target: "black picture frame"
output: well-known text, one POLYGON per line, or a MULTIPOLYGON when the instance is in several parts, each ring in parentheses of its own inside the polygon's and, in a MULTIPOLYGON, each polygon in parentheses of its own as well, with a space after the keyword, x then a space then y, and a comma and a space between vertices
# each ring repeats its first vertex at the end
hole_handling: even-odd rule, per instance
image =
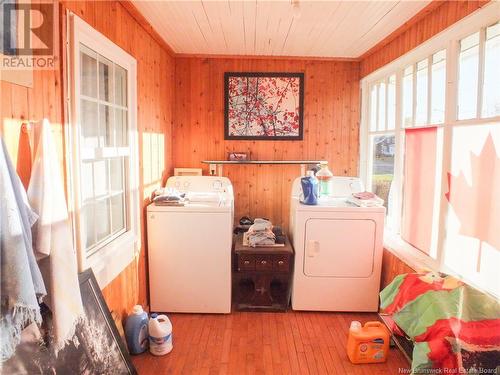
MULTIPOLYGON (((137 371, 133 365, 126 346, 116 327, 115 323, 103 296, 92 269, 88 269, 78 274, 81 293, 87 324, 107 331, 107 340, 112 343, 105 349, 108 355, 112 355, 117 362, 120 363, 119 368, 113 368, 113 370, 123 374, 137 375, 137 371)), ((82 346, 86 353, 90 354, 86 346, 86 338, 84 333, 76 331, 80 341, 83 341, 82 346)), ((102 367, 95 355, 91 355, 88 359, 97 367, 102 367)), ((103 372, 100 369, 96 372, 103 372)))
POLYGON ((265 140, 274 141, 278 140, 291 141, 299 141, 303 140, 304 120, 303 122, 304 114, 304 72, 224 72, 224 140, 265 140), (279 77, 294 77, 299 78, 299 128, 298 135, 290 136, 240 136, 230 135, 229 130, 229 79, 232 77, 264 77, 268 78, 279 77))
POLYGON ((54 374, 58 375, 75 374, 104 374, 137 375, 137 371, 132 363, 125 344, 119 333, 94 275, 90 268, 78 274, 82 300, 84 309, 84 318, 75 326, 75 336, 56 355, 51 348, 52 342, 52 315, 48 307, 42 304, 41 311, 43 322, 41 329, 41 337, 29 339, 19 344, 14 355, 2 364, 2 370, 7 374, 54 374))

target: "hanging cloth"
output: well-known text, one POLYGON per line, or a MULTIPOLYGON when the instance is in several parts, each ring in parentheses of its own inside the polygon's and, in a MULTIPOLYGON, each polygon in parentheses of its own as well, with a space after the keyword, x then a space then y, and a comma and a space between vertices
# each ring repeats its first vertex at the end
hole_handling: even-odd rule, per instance
POLYGON ((77 260, 65 197, 64 187, 54 140, 49 122, 45 119, 41 125, 39 141, 33 165, 28 191, 29 202, 35 211, 39 215, 39 219, 33 227, 34 250, 39 262, 48 292, 46 302, 50 308, 52 313, 54 349, 56 353, 65 346, 68 341, 74 338, 76 324, 84 316, 77 271, 77 260))
POLYGON ((15 171, 2 138, 0 137, 0 261, 1 304, 0 327, 0 361, 5 361, 14 354, 16 346, 20 343, 22 330, 27 326, 33 323, 41 324, 41 317, 39 303, 45 295, 46 291, 40 270, 34 256, 32 245, 31 228, 37 217, 28 204, 26 193, 18 176, 15 171))
POLYGON ((28 188, 31 172, 32 162, 31 157, 32 153, 31 150, 30 139, 28 130, 30 125, 26 123, 21 126, 19 137, 18 147, 17 166, 17 172, 26 190, 28 188))

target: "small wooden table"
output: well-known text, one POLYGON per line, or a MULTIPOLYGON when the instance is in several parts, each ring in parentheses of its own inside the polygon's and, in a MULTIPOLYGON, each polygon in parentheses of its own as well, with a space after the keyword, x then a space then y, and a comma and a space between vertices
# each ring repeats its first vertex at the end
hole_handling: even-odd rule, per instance
POLYGON ((254 247, 243 246, 243 234, 234 237, 233 265, 233 300, 238 310, 254 310, 283 311, 287 310, 290 299, 290 289, 293 269, 294 255, 292 247, 287 237, 284 247, 254 247))

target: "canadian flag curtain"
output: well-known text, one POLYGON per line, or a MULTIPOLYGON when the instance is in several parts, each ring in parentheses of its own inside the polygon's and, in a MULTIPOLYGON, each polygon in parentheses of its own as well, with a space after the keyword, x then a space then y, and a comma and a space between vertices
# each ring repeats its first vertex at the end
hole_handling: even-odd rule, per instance
POLYGON ((498 283, 498 267, 500 260, 500 123, 490 125, 477 125, 454 130, 453 135, 452 158, 451 170, 447 172, 448 182, 448 190, 445 195, 449 203, 449 208, 447 224, 447 249, 445 263, 460 273, 471 273, 479 278, 496 279, 497 291, 500 295, 500 283, 498 283))
POLYGON ((401 231, 402 238, 413 246, 428 254, 430 253, 433 226, 434 204, 434 198, 436 183, 436 175, 437 159, 436 155, 437 145, 437 127, 425 127, 427 128, 405 129, 405 165, 404 174, 403 217, 401 231))

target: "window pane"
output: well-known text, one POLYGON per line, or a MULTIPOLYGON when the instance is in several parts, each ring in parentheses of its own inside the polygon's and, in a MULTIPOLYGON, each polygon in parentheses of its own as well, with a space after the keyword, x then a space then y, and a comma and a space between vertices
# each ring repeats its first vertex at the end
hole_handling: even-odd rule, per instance
POLYGON ((115 103, 119 105, 127 107, 127 71, 121 67, 115 64, 115 103))
POLYGON ((377 128, 380 132, 380 130, 385 130, 386 110, 386 86, 385 82, 381 82, 379 85, 378 102, 378 124, 377 128))
POLYGON ((113 73, 112 70, 114 65, 108 60, 99 55, 99 99, 109 102, 112 102, 113 90, 112 91, 113 85, 112 81, 113 77, 113 73))
POLYGON ((500 115, 500 22, 486 29, 485 55, 484 72, 484 82, 482 108, 482 117, 491 117, 500 115))
POLYGON ((112 223, 112 232, 115 233, 125 228, 124 217, 124 209, 123 194, 112 196, 111 201, 112 223))
POLYGON ((100 104, 99 114, 100 120, 100 128, 103 134, 104 146, 109 147, 114 146, 113 131, 114 125, 113 127, 114 120, 113 113, 113 109, 109 106, 104 104, 100 104))
POLYGON ((378 105, 377 100, 378 86, 374 85, 371 90, 370 109, 370 130, 372 131, 376 131, 377 129, 377 107, 378 105))
POLYGON ((127 141, 127 111, 120 109, 115 109, 115 127, 114 125, 115 133, 115 143, 116 147, 122 147, 127 146, 128 142, 127 141))
POLYGON ((392 74, 389 78, 387 90, 388 90, 387 101, 387 128, 391 130, 395 129, 396 113, 396 76, 392 74))
POLYGON ((479 57, 479 32, 464 39, 460 42, 459 69, 458 100, 458 119, 466 119, 475 118, 477 114, 478 77, 479 57))
POLYGON ((111 234, 110 221, 110 198, 105 199, 96 201, 95 206, 95 222, 97 241, 99 242, 103 240, 111 234))
POLYGON ((431 95, 431 123, 435 124, 444 123, 445 100, 446 80, 446 50, 442 50, 433 55, 432 62, 432 72, 431 95))
POLYGON ((86 250, 93 246, 96 242, 95 237, 95 225, 94 208, 94 204, 91 202, 86 204, 82 207, 81 224, 81 231, 83 239, 84 244, 83 245, 86 250))
POLYGON ((101 160, 93 162, 94 182, 94 191, 95 197, 100 197, 104 196, 108 194, 108 173, 107 162, 104 160, 101 160))
POLYGON ((373 192, 384 200, 384 205, 387 209, 388 205, 389 193, 394 174, 395 135, 382 135, 372 137, 373 162, 372 177, 372 192, 373 192))
POLYGON ((110 177, 111 191, 112 193, 121 192, 125 190, 123 178, 124 160, 123 156, 118 158, 113 158, 109 160, 110 166, 110 177))
POLYGON ((80 68, 81 72, 80 89, 81 94, 94 98, 97 98, 97 63, 96 58, 90 55, 96 55, 92 51, 88 50, 83 46, 80 47, 86 51, 84 52, 80 52, 80 68))
POLYGON ((408 66, 404 71, 403 81, 402 85, 403 99, 403 126, 408 127, 413 125, 413 66, 408 66))
POLYGON ((93 175, 92 162, 81 162, 81 177, 82 185, 81 183, 82 200, 84 203, 90 199, 92 199, 94 195, 93 188, 93 175))
POLYGON ((417 125, 426 125, 428 122, 428 58, 417 63, 416 91, 416 118, 415 120, 417 125))
POLYGON ((99 139, 98 120, 97 103, 93 102, 83 99, 81 99, 80 114, 81 119, 81 123, 82 147, 95 148, 99 147, 99 139))

